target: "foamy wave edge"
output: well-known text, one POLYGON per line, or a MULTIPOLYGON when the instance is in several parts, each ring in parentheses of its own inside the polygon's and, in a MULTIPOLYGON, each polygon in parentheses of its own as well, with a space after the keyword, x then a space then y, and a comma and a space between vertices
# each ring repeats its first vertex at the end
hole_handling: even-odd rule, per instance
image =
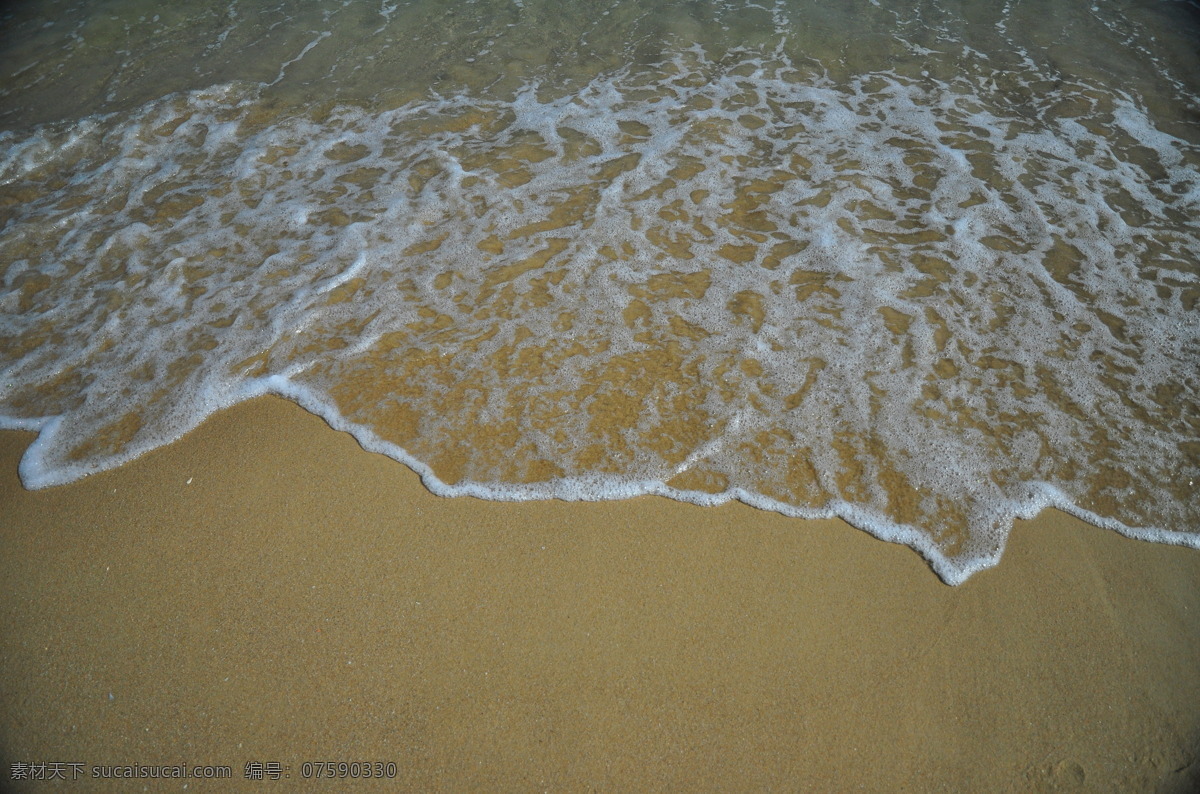
MULTIPOLYGON (((351 434, 364 450, 389 457, 413 470, 431 493, 444 498, 471 497, 487 501, 516 502, 548 500, 600 502, 629 499, 641 496, 657 496, 702 507, 715 507, 734 501, 791 518, 814 520, 838 518, 882 541, 906 546, 917 552, 944 583, 953 587, 964 583, 976 573, 999 565, 1015 519, 1030 520, 1047 508, 1057 509, 1089 524, 1137 540, 1200 549, 1200 536, 1153 527, 1137 528, 1076 506, 1059 488, 1044 482, 1025 483, 1034 496, 1024 502, 1011 501, 1001 509, 1002 520, 1008 526, 1004 543, 994 553, 954 558, 944 555, 930 537, 914 526, 891 522, 875 513, 843 500, 831 500, 824 509, 804 509, 739 487, 716 493, 682 490, 658 480, 639 480, 608 476, 570 477, 539 484, 510 484, 502 487, 471 481, 451 486, 437 477, 432 468, 400 446, 382 439, 370 429, 347 420, 330 401, 278 374, 246 383, 233 400, 221 400, 197 421, 193 429, 219 411, 262 396, 273 395, 290 401, 324 420, 333 429, 351 434)), ((39 433, 21 458, 18 475, 26 489, 39 490, 69 484, 94 474, 120 467, 151 451, 179 441, 189 430, 160 444, 146 446, 85 466, 49 468, 44 465, 41 450, 60 428, 61 417, 33 420, 0 415, 0 429, 39 433)))
POLYGON ((879 539, 908 546, 921 554, 946 584, 960 584, 978 571, 997 565, 1016 518, 1029 519, 1051 506, 1096 526, 1113 530, 1131 538, 1200 549, 1200 537, 1155 527, 1133 527, 1078 507, 1064 492, 1049 483, 1032 480, 1021 483, 1021 497, 993 505, 990 513, 1000 529, 995 547, 979 554, 950 557, 941 551, 930 537, 915 526, 891 522, 876 512, 836 498, 819 508, 801 508, 743 488, 729 488, 716 494, 670 487, 663 480, 601 475, 567 477, 536 484, 489 484, 467 481, 451 486, 437 477, 430 466, 396 444, 384 440, 366 426, 350 421, 319 393, 294 383, 286 373, 234 383, 209 384, 198 394, 191 394, 183 421, 175 424, 175 432, 162 434, 144 442, 134 442, 120 452, 75 465, 48 464, 45 452, 60 432, 68 432, 63 417, 16 418, 0 415, 0 428, 38 432, 38 437, 23 456, 19 469, 23 483, 32 490, 73 482, 86 476, 123 465, 160 446, 173 443, 217 411, 263 395, 272 394, 293 401, 337 429, 351 433, 365 450, 382 454, 407 465, 417 473, 430 491, 441 496, 469 496, 494 501, 527 501, 537 499, 558 499, 568 501, 597 501, 656 495, 700 506, 717 506, 733 500, 786 516, 805 519, 840 518, 879 539))

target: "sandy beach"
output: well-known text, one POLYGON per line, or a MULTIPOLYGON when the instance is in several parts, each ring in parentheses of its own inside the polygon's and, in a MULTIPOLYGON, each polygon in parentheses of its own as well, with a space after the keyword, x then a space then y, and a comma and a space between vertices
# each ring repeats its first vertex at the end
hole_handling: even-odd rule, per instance
MULTIPOLYGON (((410 790, 1192 791, 1200 780, 1200 552, 1131 541, 1052 511, 1017 526, 1002 564, 956 588, 944 586, 915 553, 836 522, 802 522, 738 505, 708 510, 653 497, 609 503, 494 503, 433 497, 400 463, 362 451, 355 441, 285 400, 263 398, 220 413, 184 439, 123 467, 64 487, 29 493, 17 481, 17 463, 32 434, 2 433, 0 704, 4 780, 16 791, 40 786, 10 780, 16 764, 78 764, 80 790, 131 790, 130 781, 92 779, 99 765, 227 765, 235 788, 290 790, 303 783, 304 762, 394 762, 397 783, 410 790), (279 764, 280 782, 246 780, 247 763, 279 764)), ((226 790, 231 781, 147 781, 151 788, 226 790)))
POLYGON ((1200 792, 1200 19, 1195 2, 822 3, 815 0, 455 0, 147 3, 143 0, 32 0, 0 6, 0 627, 0 791, 150 791, 693 792, 1200 792), (600 497, 654 492, 716 502, 730 493, 795 516, 839 511, 875 534, 836 520, 802 520, 737 503, 707 508, 668 500, 500 502, 473 497, 600 497), (1049 503, 1178 547, 1133 540, 1051 509, 1010 529, 1007 518, 1049 503))

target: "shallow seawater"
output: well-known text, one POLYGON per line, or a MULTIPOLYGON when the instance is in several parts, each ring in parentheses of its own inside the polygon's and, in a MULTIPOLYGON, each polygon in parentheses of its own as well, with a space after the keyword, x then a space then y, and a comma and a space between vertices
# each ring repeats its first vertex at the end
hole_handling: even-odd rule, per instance
POLYGON ((655 493, 709 505, 733 498, 800 518, 838 515, 879 537, 911 545, 951 584, 997 561, 1014 520, 1051 505, 1136 538, 1200 546, 1200 71, 1198 6, 1182 2, 865 2, 843 10, 812 2, 450 0, 162 4, 115 2, 29 2, 5 12, 0 42, 0 426, 40 431, 20 470, 31 489, 69 482, 175 440, 217 409, 269 392, 287 396, 418 471, 435 493, 502 499, 600 499, 655 493))

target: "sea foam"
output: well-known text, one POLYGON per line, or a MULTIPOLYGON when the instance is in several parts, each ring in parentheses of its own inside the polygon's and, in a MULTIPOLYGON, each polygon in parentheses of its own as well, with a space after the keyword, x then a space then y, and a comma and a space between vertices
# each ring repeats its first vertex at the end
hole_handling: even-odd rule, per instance
POLYGON ((126 115, 99 116, 1 135, 0 426, 39 431, 20 468, 28 488, 52 487, 120 464, 183 435, 216 410, 264 393, 282 394, 419 472, 434 493, 498 499, 609 499, 651 493, 711 506, 732 499, 797 517, 839 516, 879 537, 914 547, 952 584, 998 561, 1013 520, 1052 506, 1134 537, 1200 547, 1194 482, 1200 478, 1200 315, 1198 147, 1157 129, 1133 97, 1082 82, 1056 82, 1018 107, 987 73, 943 80, 876 71, 841 82, 775 54, 744 49, 715 60, 697 46, 650 65, 616 69, 564 94, 530 82, 510 102, 457 93, 381 109, 352 103, 285 113, 260 100, 263 86, 232 84, 167 96, 126 115))

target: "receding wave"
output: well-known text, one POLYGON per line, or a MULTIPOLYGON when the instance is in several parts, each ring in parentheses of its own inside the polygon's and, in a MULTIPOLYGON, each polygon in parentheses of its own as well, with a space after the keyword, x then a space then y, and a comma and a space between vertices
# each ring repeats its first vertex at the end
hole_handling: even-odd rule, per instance
POLYGON ((957 582, 997 561, 1014 520, 1051 505, 1135 537, 1200 546, 1200 311, 1200 147, 1157 129, 1135 97, 1087 83, 968 69, 948 80, 878 70, 841 81, 775 53, 743 49, 715 58, 697 47, 678 49, 656 64, 611 70, 566 93, 527 82, 510 101, 458 93, 385 108, 346 102, 286 114, 260 99, 261 86, 232 84, 171 95, 135 110, 0 134, 0 312, 0 424, 40 431, 20 470, 27 487, 47 487, 118 465, 184 434, 215 410, 269 391, 291 397, 376 450, 411 464, 434 492, 502 499, 604 499, 651 492, 708 505, 733 498, 798 517, 838 515, 880 537, 916 547, 946 581, 957 582))

